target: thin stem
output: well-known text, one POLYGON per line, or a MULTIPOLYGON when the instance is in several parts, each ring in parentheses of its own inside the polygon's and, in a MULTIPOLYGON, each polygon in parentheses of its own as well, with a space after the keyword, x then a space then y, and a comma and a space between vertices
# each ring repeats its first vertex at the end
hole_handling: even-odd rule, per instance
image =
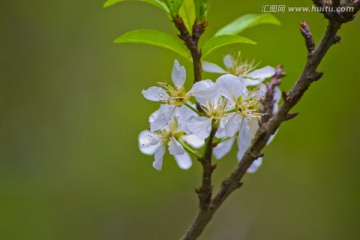
POLYGON ((200 115, 202 115, 200 112, 189 104, 187 103, 183 104, 188 107, 190 109, 196 113, 200 115))
POLYGON ((181 145, 192 154, 196 157, 199 158, 201 158, 201 155, 195 150, 191 147, 185 142, 182 140, 180 139, 178 140, 181 145))

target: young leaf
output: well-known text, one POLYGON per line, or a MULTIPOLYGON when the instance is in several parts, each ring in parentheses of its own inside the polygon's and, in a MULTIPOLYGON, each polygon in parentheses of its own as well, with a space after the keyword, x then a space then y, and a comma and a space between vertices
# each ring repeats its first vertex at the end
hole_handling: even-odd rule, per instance
POLYGON ((251 44, 255 44, 257 43, 249 39, 236 35, 220 35, 222 36, 217 36, 213 37, 206 41, 202 47, 202 56, 203 58, 216 49, 230 44, 241 43, 251 44))
POLYGON ((195 15, 198 20, 202 22, 205 21, 206 15, 207 15, 208 3, 209 0, 194 0, 195 8, 195 15))
POLYGON ((218 31, 215 35, 216 36, 230 34, 237 34, 245 30, 246 29, 256 26, 260 24, 268 24, 281 25, 280 21, 277 18, 270 14, 248 14, 243 16, 242 16, 224 27, 218 31))
POLYGON ((139 43, 153 45, 162 47, 173 51, 190 60, 190 55, 187 48, 185 46, 180 40, 167 33, 156 30, 144 29, 140 30, 134 30, 126 33, 121 36, 114 41, 114 43, 139 43))
POLYGON ((164 0, 163 3, 164 1, 166 5, 170 11, 171 16, 174 17, 178 15, 179 13, 179 11, 182 5, 184 0, 164 0))
MULTIPOLYGON (((153 5, 161 9, 167 13, 169 13, 169 10, 167 6, 160 0, 133 0, 136 1, 140 1, 148 3, 153 5)), ((104 3, 104 7, 109 7, 117 3, 127 1, 131 1, 129 0, 108 0, 104 3)))
POLYGON ((192 32, 192 27, 195 21, 195 5, 193 0, 183 0, 183 2, 179 12, 179 15, 183 20, 187 28, 190 33, 192 32))

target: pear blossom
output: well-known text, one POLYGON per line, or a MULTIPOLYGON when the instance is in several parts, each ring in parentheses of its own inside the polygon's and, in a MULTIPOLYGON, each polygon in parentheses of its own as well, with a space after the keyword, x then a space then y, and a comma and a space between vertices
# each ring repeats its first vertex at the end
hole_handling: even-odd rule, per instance
POLYGON ((214 120, 219 122, 217 131, 215 135, 217 138, 221 138, 225 137, 225 130, 226 112, 231 110, 233 106, 231 102, 227 101, 224 97, 218 94, 218 95, 211 99, 198 99, 198 101, 205 115, 206 116, 199 116, 195 115, 190 118, 187 124, 190 131, 201 138, 206 138, 209 136, 214 120))
POLYGON ((227 73, 233 74, 233 75, 242 77, 244 80, 245 86, 254 86, 258 85, 263 82, 267 78, 271 77, 275 74, 275 70, 272 66, 267 66, 260 69, 256 69, 257 66, 254 61, 249 62, 247 61, 241 61, 240 57, 240 53, 235 57, 229 54, 225 56, 223 62, 226 68, 225 70, 216 64, 204 61, 202 64, 203 70, 207 72, 226 74, 227 73))
MULTIPOLYGON (((173 155, 179 167, 183 169, 187 169, 191 167, 192 163, 191 158, 182 145, 187 144, 195 148, 199 148, 204 145, 205 141, 195 135, 187 134, 189 131, 186 126, 186 123, 191 115, 191 111, 184 106, 183 107, 175 109, 170 121, 163 127, 159 130, 153 131, 145 130, 140 133, 139 138, 139 147, 141 152, 148 155, 154 155, 155 160, 153 163, 153 167, 158 170, 162 170, 163 161, 163 157, 165 153, 166 146, 168 146, 169 153, 173 155)), ((150 123, 157 117, 159 112, 157 110, 150 118, 150 123)))
POLYGON ((265 95, 263 86, 258 88, 255 92, 249 92, 246 88, 245 84, 242 78, 230 74, 226 74, 217 79, 216 84, 218 88, 218 92, 224 96, 234 106, 234 110, 229 113, 226 119, 225 126, 225 136, 230 138, 217 145, 214 149, 214 154, 217 159, 220 159, 230 151, 236 138, 236 133, 238 133, 237 140, 238 149, 237 158, 240 161, 251 144, 259 125, 258 124, 259 118, 261 117, 260 108, 260 101, 265 95))
MULTIPOLYGON (((241 62, 238 57, 236 61, 232 56, 227 55, 224 60, 227 71, 214 64, 204 62, 204 70, 223 73, 215 82, 204 80, 195 83, 190 90, 186 91, 184 85, 186 77, 186 69, 175 60, 171 75, 173 86, 166 83, 159 83, 160 87, 151 87, 141 92, 145 98, 152 101, 163 102, 158 109, 149 116, 150 129, 139 133, 139 147, 141 152, 148 155, 154 155, 153 167, 158 170, 162 169, 164 155, 167 149, 175 159, 179 167, 187 170, 192 164, 190 152, 198 156, 196 149, 204 146, 206 137, 208 138, 212 129, 216 127, 215 138, 217 142, 213 149, 213 153, 216 159, 220 159, 230 152, 235 142, 237 146, 237 160, 241 160, 255 137, 261 118, 264 114, 264 107, 262 103, 266 96, 267 86, 261 82, 265 79, 274 75, 275 70, 271 67, 255 70, 254 62, 241 62), (190 102, 191 97, 195 97, 198 106, 190 102), (254 88, 247 88, 258 85, 254 88)), ((275 114, 278 110, 278 105, 281 95, 277 86, 274 90, 274 107, 271 114, 275 114)), ((247 170, 250 173, 256 172, 262 163, 262 158, 257 158, 247 170)), ((269 139, 268 144, 272 141, 275 134, 269 139)))
POLYGON ((179 62, 175 59, 171 75, 172 81, 175 86, 172 86, 167 83, 158 83, 161 87, 151 87, 148 89, 142 91, 143 96, 147 99, 151 101, 162 102, 180 107, 189 101, 190 97, 201 98, 213 98, 216 94, 216 88, 214 83, 210 80, 203 80, 195 83, 191 89, 187 93, 184 86, 186 75, 186 71, 183 65, 182 67, 179 62))

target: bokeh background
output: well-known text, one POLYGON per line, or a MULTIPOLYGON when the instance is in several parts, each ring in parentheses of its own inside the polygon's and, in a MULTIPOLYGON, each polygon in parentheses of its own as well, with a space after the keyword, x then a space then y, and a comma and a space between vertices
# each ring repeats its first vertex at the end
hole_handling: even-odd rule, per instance
MULTIPOLYGON (((139 153, 137 139, 139 132, 148 127, 147 118, 159 105, 146 101, 140 92, 158 81, 169 80, 173 59, 178 58, 187 68, 191 77, 191 64, 171 52, 157 47, 138 45, 116 45, 111 42, 126 31, 141 28, 151 28, 176 33, 166 16, 157 8, 143 3, 127 2, 108 9, 101 8, 104 1, 2 0, 0 10, 0 240, 71 240, 154 239, 158 240, 179 239, 197 212, 197 199, 193 189, 200 184, 201 169, 196 160, 189 171, 178 169, 173 159, 167 156, 161 173, 151 167, 153 158, 139 153)), ((356 240, 360 235, 360 167, 359 138, 360 134, 359 59, 360 22, 359 18, 341 28, 342 42, 331 50, 319 68, 325 71, 324 78, 313 85, 296 109, 302 113, 294 120, 283 125, 274 142, 266 150, 264 163, 257 173, 245 177, 244 187, 232 195, 220 209, 200 239, 292 240, 315 239, 335 240, 339 239, 356 240)), ((300 74, 306 58, 304 42, 299 33, 298 21, 308 20, 315 39, 319 40, 326 27, 326 20, 318 13, 287 13, 275 13, 283 26, 262 26, 248 30, 241 35, 259 42, 257 46, 237 45, 218 50, 209 60, 220 63, 222 56, 232 50, 240 49, 245 57, 263 62, 261 66, 283 64, 288 75, 283 81, 282 88, 288 90, 300 74)), ((310 6, 311 1, 290 1, 268 0, 264 1, 214 0, 209 15, 210 24, 204 39, 229 22, 246 13, 260 13, 263 4, 286 4, 290 6, 310 6)), ((237 162, 234 151, 219 162, 214 176, 215 190, 223 178, 234 168, 237 162)), ((205 75, 214 79, 216 75, 205 75)))

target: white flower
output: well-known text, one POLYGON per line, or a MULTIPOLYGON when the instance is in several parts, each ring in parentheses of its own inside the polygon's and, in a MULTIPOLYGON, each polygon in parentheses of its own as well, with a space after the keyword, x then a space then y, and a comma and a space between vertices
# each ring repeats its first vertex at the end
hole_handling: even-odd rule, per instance
MULTIPOLYGON (((188 144, 192 147, 196 148, 203 147, 205 140, 190 134, 186 135, 189 131, 186 126, 186 123, 190 115, 185 106, 183 107, 174 109, 174 112, 167 124, 160 129, 159 130, 151 131, 146 130, 141 132, 139 136, 139 147, 141 152, 148 155, 154 155, 155 159, 153 163, 153 167, 158 170, 162 170, 163 158, 167 144, 169 152, 172 156, 173 155, 179 167, 183 169, 187 169, 191 167, 192 163, 190 156, 185 150, 182 144, 188 144)), ((158 118, 160 109, 157 112, 153 113, 150 119, 150 123, 152 123, 153 119, 158 118)), ((161 106, 165 109, 168 105, 161 106)))
POLYGON ((175 59, 171 76, 174 87, 166 83, 159 83, 160 87, 151 87, 148 89, 142 91, 143 96, 147 99, 151 101, 163 102, 171 105, 180 106, 184 104, 189 101, 190 97, 201 98, 213 98, 216 94, 216 88, 214 83, 210 80, 203 80, 195 83, 191 89, 187 93, 184 87, 186 76, 186 71, 184 67, 180 66, 179 62, 175 59))
POLYGON ((190 118, 187 124, 189 130, 194 134, 202 138, 206 138, 209 136, 212 126, 213 121, 218 121, 218 128, 215 136, 219 138, 225 137, 225 130, 226 112, 233 108, 233 104, 225 99, 222 95, 218 95, 211 99, 198 99, 199 104, 200 104, 205 116, 199 116, 195 115, 190 118))
POLYGON ((243 77, 246 86, 254 86, 258 85, 262 82, 267 78, 271 77, 275 74, 275 70, 273 67, 267 66, 260 69, 254 70, 258 66, 254 64, 254 61, 250 62, 247 61, 243 62, 240 58, 240 54, 235 58, 230 55, 226 55, 223 60, 226 70, 213 63, 205 62, 202 63, 203 70, 207 72, 219 73, 224 74, 229 73, 238 76, 243 77))
MULTIPOLYGON (((225 129, 225 133, 227 137, 232 137, 240 130, 245 118, 246 119, 258 119, 261 115, 259 104, 260 100, 259 96, 264 94, 259 93, 260 90, 256 89, 254 91, 250 92, 247 90, 243 79, 230 74, 227 74, 222 76, 217 79, 216 84, 218 88, 218 92, 228 99, 230 103, 229 105, 233 106, 234 109, 227 114, 226 118, 225 129)), ((246 120, 246 125, 248 124, 246 120)))

